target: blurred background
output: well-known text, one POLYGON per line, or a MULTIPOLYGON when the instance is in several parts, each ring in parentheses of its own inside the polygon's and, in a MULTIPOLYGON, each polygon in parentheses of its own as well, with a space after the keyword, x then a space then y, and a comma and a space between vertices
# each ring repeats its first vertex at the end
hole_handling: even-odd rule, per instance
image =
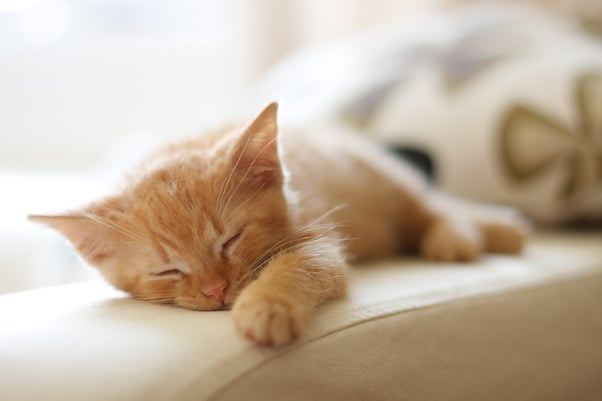
MULTIPOLYGON (((61 210, 89 199, 117 180, 121 171, 155 144, 194 134, 235 116, 250 115, 258 110, 249 101, 275 65, 299 48, 353 38, 361 33, 386 26, 400 25, 429 15, 467 6, 477 1, 421 0, 169 0, 0 0, 0 201, 0 293, 89 278, 90 270, 79 267, 68 245, 55 235, 32 225, 25 220, 26 213, 61 210)), ((517 1, 507 3, 525 4, 554 15, 570 18, 596 34, 601 16, 599 0, 539 0, 517 1)), ((259 98, 277 97, 287 91, 271 81, 259 98)))
POLYGON ((429 1, 324 1, 231 0, 218 2, 207 0, 1 0, 0 5, 0 70, 2 142, 0 149, 0 169, 57 170, 89 169, 95 167, 108 147, 125 134, 148 133, 169 139, 175 135, 192 134, 206 125, 220 122, 253 80, 290 51, 306 43, 329 39, 395 19, 415 3, 424 9, 429 1))

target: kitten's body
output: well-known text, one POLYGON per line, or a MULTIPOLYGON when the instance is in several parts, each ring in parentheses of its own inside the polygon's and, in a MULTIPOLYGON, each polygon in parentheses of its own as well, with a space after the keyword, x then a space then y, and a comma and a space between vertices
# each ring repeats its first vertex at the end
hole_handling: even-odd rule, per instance
POLYGON ((73 242, 82 255, 102 272, 109 282, 139 298, 202 310, 219 309, 232 306, 234 319, 241 332, 257 343, 279 345, 295 339, 306 325, 314 308, 325 301, 343 296, 346 288, 346 269, 349 260, 362 260, 416 251, 435 260, 473 260, 482 251, 514 253, 520 251, 524 239, 520 220, 508 211, 453 201, 430 189, 419 175, 409 167, 363 139, 331 130, 306 132, 278 132, 276 126, 276 107, 273 103, 248 128, 212 133, 196 139, 172 145, 150 157, 130 178, 124 190, 81 211, 59 216, 31 216, 58 230, 73 242))

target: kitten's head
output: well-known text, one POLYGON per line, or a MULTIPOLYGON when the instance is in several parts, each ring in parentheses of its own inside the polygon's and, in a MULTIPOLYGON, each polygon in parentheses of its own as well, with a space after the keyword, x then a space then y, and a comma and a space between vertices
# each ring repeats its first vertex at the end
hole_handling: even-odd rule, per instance
POLYGON ((79 211, 60 215, 33 215, 30 219, 52 227, 69 239, 84 259, 97 268, 109 282, 141 299, 178 305, 189 309, 212 310, 230 306, 239 292, 257 276, 257 271, 287 234, 289 227, 287 205, 283 190, 283 176, 277 144, 276 104, 271 104, 244 130, 174 145, 150 157, 131 178, 126 188, 119 194, 95 203, 79 211))

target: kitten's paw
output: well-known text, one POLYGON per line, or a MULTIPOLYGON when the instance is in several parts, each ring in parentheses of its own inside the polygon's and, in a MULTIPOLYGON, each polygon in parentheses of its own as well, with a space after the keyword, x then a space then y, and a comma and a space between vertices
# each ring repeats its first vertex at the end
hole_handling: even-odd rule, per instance
POLYGON ((429 228, 426 233, 421 242, 421 252, 424 257, 432 260, 449 262, 456 261, 471 261, 477 258, 481 251, 481 238, 477 228, 470 224, 455 223, 447 221, 439 221, 429 228))
POLYGON ((306 318, 288 303, 283 301, 277 301, 256 297, 246 297, 242 296, 235 304, 232 311, 234 321, 239 331, 252 341, 262 345, 275 346, 281 346, 292 342, 297 339, 304 327, 306 318))
POLYGON ((525 244, 527 238, 531 230, 530 223, 517 213, 507 213, 504 215, 501 214, 494 219, 487 221, 481 222, 480 226, 485 238, 485 248, 487 252, 507 254, 517 254, 521 252, 525 244))

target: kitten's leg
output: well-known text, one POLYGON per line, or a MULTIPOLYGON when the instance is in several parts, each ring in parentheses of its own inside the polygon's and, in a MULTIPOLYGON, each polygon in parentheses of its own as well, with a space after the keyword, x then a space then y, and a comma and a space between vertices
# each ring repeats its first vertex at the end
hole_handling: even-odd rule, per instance
POLYGON ((470 261, 475 259, 483 252, 511 254, 519 253, 522 249, 528 230, 528 223, 518 213, 511 209, 475 203, 452 198, 437 192, 432 192, 429 199, 415 207, 417 216, 422 216, 412 228, 419 236, 414 240, 421 254, 429 259, 443 261, 470 261))
POLYGON ((235 323, 241 333, 256 343, 267 345, 279 346, 295 340, 304 330, 315 307, 329 300, 337 299, 345 294, 347 265, 336 240, 328 238, 319 238, 297 247, 293 250, 276 255, 266 266, 258 278, 244 289, 234 304, 232 312, 235 323))
POLYGON ((474 224, 465 221, 453 220, 445 218, 438 218, 430 225, 426 229, 420 243, 420 253, 425 257, 432 260, 443 261, 470 261, 476 259, 482 251, 483 245, 482 237, 474 224))
POLYGON ((508 208, 480 205, 480 207, 476 207, 472 218, 478 226, 480 232, 483 237, 484 251, 492 253, 513 254, 517 254, 521 252, 527 237, 531 229, 531 224, 514 209, 508 208))

